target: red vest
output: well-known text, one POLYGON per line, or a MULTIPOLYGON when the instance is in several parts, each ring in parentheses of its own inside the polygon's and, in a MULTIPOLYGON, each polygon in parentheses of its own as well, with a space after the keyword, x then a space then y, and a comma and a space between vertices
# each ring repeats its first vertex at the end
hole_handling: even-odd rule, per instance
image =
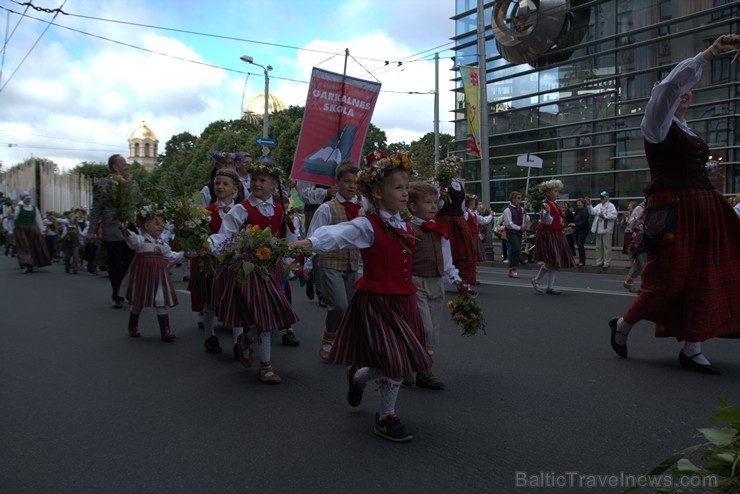
POLYGON ((553 218, 553 222, 549 225, 545 225, 543 222, 538 223, 537 228, 539 230, 562 230, 564 227, 564 223, 562 218, 562 214, 559 206, 555 203, 547 199, 543 202, 548 204, 550 208, 550 214, 553 218))
POLYGON ((267 217, 261 214, 257 208, 251 205, 247 199, 239 203, 246 209, 248 214, 246 224, 242 225, 242 229, 249 225, 256 225, 263 229, 270 227, 274 237, 280 236, 281 223, 283 215, 283 210, 281 206, 277 204, 273 204, 274 210, 274 215, 271 217, 267 217))
POLYGON ((210 227, 210 232, 212 235, 218 233, 220 229, 222 223, 222 219, 219 213, 219 208, 215 202, 204 208, 209 211, 211 216, 210 227))
POLYGON ((477 218, 477 216, 473 213, 471 209, 467 209, 468 214, 467 223, 472 234, 476 234, 480 233, 480 229, 478 225, 477 218))
MULTIPOLYGON (((417 291, 411 279, 412 271, 412 258, 414 247, 414 240, 392 234, 389 226, 384 226, 381 219, 376 212, 367 216, 373 228, 374 234, 374 241, 371 247, 360 250, 363 261, 363 276, 354 283, 353 287, 358 291, 369 292, 386 295, 404 295, 413 294, 417 291), (410 252, 406 253, 401 244, 401 240, 408 245, 410 252)), ((413 235, 413 231, 409 225, 405 223, 403 230, 407 235, 413 235)))

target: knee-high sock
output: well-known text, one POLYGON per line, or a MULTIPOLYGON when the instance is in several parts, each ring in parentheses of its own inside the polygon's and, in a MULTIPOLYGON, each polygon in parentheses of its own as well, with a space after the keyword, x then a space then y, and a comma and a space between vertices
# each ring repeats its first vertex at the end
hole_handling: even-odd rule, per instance
POLYGON ((168 311, 166 307, 156 307, 156 312, 157 316, 164 315, 168 315, 168 311))
POLYGON ((382 420, 389 415, 395 414, 395 407, 401 383, 401 381, 396 381, 389 378, 386 378, 380 381, 380 391, 381 403, 380 416, 382 420))
POLYGON ((701 342, 690 342, 686 341, 684 346, 683 353, 688 357, 693 357, 692 360, 699 364, 706 365, 710 365, 710 362, 704 356, 701 352, 702 351, 701 346, 702 348, 701 342))
POLYGON ((378 369, 369 367, 364 367, 357 370, 355 374, 353 379, 356 384, 364 384, 372 380, 376 380, 384 376, 378 369))
POLYGON ((209 304, 204 304, 202 314, 202 318, 204 326, 204 339, 208 339, 210 337, 215 335, 213 322, 214 320, 214 316, 213 307, 209 304))
MULTIPOLYGON (((271 331, 261 333, 261 338, 257 338, 257 342, 253 343, 256 347, 254 350, 261 362, 271 362, 271 331)), ((256 328, 255 331, 256 334, 256 328)))
POLYGON ((554 288, 554 284, 556 275, 556 270, 552 269, 548 271, 548 276, 547 289, 551 290, 554 288))
POLYGON ((238 336, 242 334, 244 332, 243 327, 234 327, 233 326, 232 331, 233 344, 236 345, 238 336))
POLYGON ((548 271, 544 264, 542 265, 541 265, 540 269, 534 279, 535 282, 539 283, 539 282, 548 271))

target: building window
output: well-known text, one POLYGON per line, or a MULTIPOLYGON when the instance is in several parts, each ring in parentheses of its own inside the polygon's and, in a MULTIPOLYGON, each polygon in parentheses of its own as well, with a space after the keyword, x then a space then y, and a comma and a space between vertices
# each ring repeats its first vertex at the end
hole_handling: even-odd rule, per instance
POLYGON ((144 148, 144 155, 145 157, 149 157, 150 155, 150 145, 149 143, 145 143, 144 148))
POLYGON ((139 146, 140 146, 139 143, 135 143, 134 146, 134 155, 135 157, 139 157, 140 156, 139 151, 140 153, 139 146))

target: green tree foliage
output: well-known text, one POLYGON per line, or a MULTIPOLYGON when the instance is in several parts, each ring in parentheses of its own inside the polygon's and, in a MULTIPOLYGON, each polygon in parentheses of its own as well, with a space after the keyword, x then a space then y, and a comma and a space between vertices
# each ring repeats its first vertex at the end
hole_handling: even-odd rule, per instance
POLYGON ((369 153, 376 150, 383 150, 387 149, 387 137, 385 132, 381 130, 372 123, 370 123, 366 137, 361 158, 361 160, 369 153))
MULTIPOLYGON (((270 150, 270 155, 274 161, 283 167, 287 177, 291 170, 299 136, 304 112, 304 107, 292 106, 288 108, 270 115, 269 122, 269 135, 276 140, 276 146, 270 150)), ((252 154, 256 158, 263 153, 260 151, 258 155, 252 154)))
POLYGON ((80 174, 88 178, 96 179, 106 177, 110 172, 106 163, 92 162, 85 161, 70 170, 70 173, 80 174))
MULTIPOLYGON (((416 141, 412 141, 409 151, 411 152, 415 163, 415 167, 420 179, 430 179, 434 174, 434 132, 429 132, 416 141)), ((450 152, 454 150, 454 139, 453 135, 441 133, 439 137, 440 145, 439 153, 440 159, 444 159, 450 152)))
MULTIPOLYGON (((165 154, 160 156, 159 165, 151 172, 149 189, 153 192, 181 195, 190 194, 193 187, 186 181, 186 172, 192 161, 194 150, 198 137, 188 132, 184 132, 174 136, 165 144, 165 154)), ((144 186, 145 192, 149 192, 144 186)))

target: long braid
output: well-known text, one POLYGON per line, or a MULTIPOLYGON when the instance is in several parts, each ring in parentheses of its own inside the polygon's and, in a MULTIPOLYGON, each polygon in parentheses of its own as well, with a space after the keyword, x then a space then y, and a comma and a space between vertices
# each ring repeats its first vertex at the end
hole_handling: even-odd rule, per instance
POLYGON ((280 235, 281 238, 285 238, 286 234, 286 227, 291 233, 295 233, 295 227, 290 220, 286 210, 284 206, 284 199, 282 186, 279 174, 277 174, 276 179, 280 204, 283 209, 283 214, 280 235))

